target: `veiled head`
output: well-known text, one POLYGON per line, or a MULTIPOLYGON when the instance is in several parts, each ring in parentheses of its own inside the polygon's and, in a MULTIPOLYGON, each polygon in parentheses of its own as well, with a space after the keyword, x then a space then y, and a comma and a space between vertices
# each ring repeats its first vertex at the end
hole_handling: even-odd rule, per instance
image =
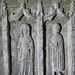
POLYGON ((59 33, 61 29, 61 26, 58 24, 54 24, 53 28, 52 29, 54 34, 59 33))
POLYGON ((30 34, 30 29, 28 24, 22 24, 20 30, 21 36, 29 36, 30 34))

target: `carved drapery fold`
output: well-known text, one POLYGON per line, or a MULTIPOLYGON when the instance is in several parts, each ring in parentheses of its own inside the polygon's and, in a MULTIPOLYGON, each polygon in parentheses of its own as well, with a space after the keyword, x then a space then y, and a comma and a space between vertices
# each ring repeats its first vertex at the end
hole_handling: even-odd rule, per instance
POLYGON ((65 69, 65 60, 64 56, 65 58, 64 51, 65 53, 64 48, 64 44, 62 35, 60 33, 61 28, 59 24, 55 24, 52 29, 53 30, 53 34, 51 38, 50 39, 50 59, 51 57, 50 61, 51 59, 51 64, 50 64, 52 68, 52 75, 58 74, 56 75, 61 75, 64 73, 62 73, 65 69))
MULTIPOLYGON (((71 17, 73 11, 70 12, 72 13, 67 14, 61 6, 61 1, 56 2, 58 3, 53 3, 51 6, 49 11, 46 12, 48 13, 45 13, 44 6, 46 7, 40 0, 36 6, 38 8, 36 9, 37 11, 33 13, 32 14, 32 10, 35 10, 31 7, 29 8, 24 4, 26 3, 20 2, 22 4, 18 7, 20 8, 17 8, 15 12, 14 11, 10 13, 9 20, 11 24, 11 27, 14 28, 15 28, 15 25, 12 25, 16 23, 15 22, 17 23, 19 21, 20 21, 20 23, 22 19, 19 18, 24 18, 24 21, 26 18, 26 21, 30 22, 30 24, 34 21, 35 21, 34 25, 31 25, 34 26, 35 24, 36 29, 35 27, 36 31, 37 39, 38 40, 32 39, 36 41, 36 50, 37 48, 36 54, 37 60, 36 58, 37 62, 37 67, 36 71, 38 71, 34 74, 40 75, 44 75, 44 65, 45 67, 44 62, 43 60, 48 58, 46 56, 48 55, 44 56, 44 49, 43 49, 44 47, 44 40, 47 44, 46 40, 45 40, 44 39, 44 32, 45 32, 48 30, 44 31, 44 26, 46 22, 51 21, 49 22, 53 21, 52 22, 58 17, 59 20, 60 18, 59 22, 63 18, 64 21, 66 22, 66 19, 68 22, 69 18, 70 17, 71 17), (47 58, 44 58, 45 57, 47 58)), ((33 46, 33 44, 31 36, 27 37, 23 35, 21 35, 18 41, 19 41, 18 44, 17 48, 18 50, 18 57, 19 71, 18 75, 22 75, 26 73, 28 75, 33 75, 33 67, 36 67, 32 64, 33 62, 32 58, 33 59, 34 59, 33 57, 35 54, 33 56, 33 52, 30 51, 34 51, 33 46), (24 51, 25 49, 26 51, 26 52, 24 51), (30 64, 31 64, 33 65, 31 66, 30 64), (28 62, 29 62, 28 64, 27 62, 28 62), (26 62, 27 64, 26 66, 26 62)), ((63 50, 64 50, 63 45, 64 47, 63 42, 63 40, 62 35, 64 36, 64 33, 62 32, 66 32, 64 31, 61 32, 63 33, 61 36, 61 33, 57 33, 55 34, 57 35, 53 34, 51 39, 52 39, 51 43, 53 43, 53 45, 49 47, 52 49, 56 51, 55 53, 54 51, 52 52, 56 54, 54 55, 52 54, 53 59, 51 59, 51 60, 55 59, 56 61, 56 63, 54 63, 54 62, 53 60, 54 68, 55 68, 54 73, 58 73, 60 75, 63 73, 63 74, 66 74, 65 70, 64 72, 63 72, 64 68, 63 70, 64 65, 65 61, 64 63, 64 59, 63 55, 64 57, 63 50), (60 46, 62 48, 60 48, 56 46, 60 46), (61 52, 58 51, 62 50, 61 51, 61 52), (58 57, 58 58, 56 57, 57 55, 58 57), (57 60, 60 59, 62 60, 57 60), (61 62, 63 63, 60 63, 61 62), (58 64, 59 63, 61 64, 58 64), (61 72, 58 72, 59 71, 61 72)), ((7 37, 4 36, 8 36, 7 33, 7 32, 4 32, 6 29, 7 31, 7 25, 5 24, 8 24, 8 21, 6 21, 7 19, 7 15, 8 13, 6 12, 3 17, 2 20, 2 25, 4 24, 3 28, 4 28, 3 31, 3 33, 4 34, 6 33, 6 35, 4 35, 3 34, 3 39, 6 40, 4 39, 5 37, 8 41, 7 37), (5 29, 4 27, 4 26, 6 27, 5 29)), ((24 25, 23 26, 21 22, 21 27, 22 28, 25 28, 23 27, 27 25, 26 24, 24 25)), ((11 34, 15 35, 13 34, 17 31, 15 30, 11 32, 13 33, 11 34)), ((3 46, 6 47, 8 46, 3 43, 3 46)), ((69 68, 70 72, 67 72, 71 75, 71 71, 69 68)), ((30 33, 33 34, 33 37, 35 36, 34 34, 35 33, 30 33)), ((33 32, 35 31, 34 28, 33 26, 33 31, 33 32)), ((66 28, 66 24, 65 24, 64 28, 66 28)), ((45 27, 49 27, 47 24, 45 27)), ((8 65, 9 62, 5 65, 9 66, 8 65)), ((3 12, 6 11, 5 8, 3 12)), ((7 57, 7 61, 10 61, 8 59, 7 57)), ((46 38, 48 35, 49 38, 48 34, 47 36, 45 34, 46 38)), ((5 61, 3 62, 6 62, 6 60, 4 59, 5 61)), ((53 72, 53 68, 52 66, 52 70, 53 72)), ((47 63, 46 61, 45 65, 47 63)), ((45 70, 49 70, 48 71, 50 70, 46 69, 45 70)), ((65 40, 64 42, 66 43, 65 40)), ((22 30, 24 29, 22 29, 20 29, 22 30)), ((29 32, 31 32, 30 30, 29 32)), ((7 41, 5 41, 3 41, 5 42, 7 41)), ((69 57, 69 53, 68 56, 69 57)), ((69 58, 67 59, 69 60, 69 58)), ((46 68, 48 68, 47 66, 46 68)), ((25 29, 26 31, 26 28, 25 29)), ((50 34, 51 36, 51 33, 50 34)), ((69 33, 68 34, 69 36, 69 33)), ((47 52, 47 49, 46 50, 47 52)), ((8 57, 8 54, 7 55, 8 57)), ((71 66, 71 63, 70 64, 71 66)))
POLYGON ((18 75, 33 75, 33 67, 34 69, 33 65, 34 61, 34 57, 33 53, 34 55, 33 51, 34 53, 33 41, 31 37, 29 31, 30 33, 30 29, 28 25, 29 24, 22 24, 21 28, 20 29, 21 32, 20 37, 18 41, 18 46, 17 44, 18 52, 18 61, 19 67, 19 71, 18 75))

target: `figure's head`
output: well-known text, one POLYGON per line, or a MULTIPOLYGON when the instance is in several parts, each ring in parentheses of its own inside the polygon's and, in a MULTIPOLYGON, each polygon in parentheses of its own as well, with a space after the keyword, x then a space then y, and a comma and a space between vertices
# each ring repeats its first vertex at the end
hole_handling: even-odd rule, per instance
POLYGON ((61 27, 59 24, 54 24, 54 26, 52 28, 54 34, 59 33, 60 33, 61 27))
POLYGON ((21 28, 20 29, 22 37, 23 36, 29 36, 30 34, 30 29, 28 24, 22 24, 21 28))

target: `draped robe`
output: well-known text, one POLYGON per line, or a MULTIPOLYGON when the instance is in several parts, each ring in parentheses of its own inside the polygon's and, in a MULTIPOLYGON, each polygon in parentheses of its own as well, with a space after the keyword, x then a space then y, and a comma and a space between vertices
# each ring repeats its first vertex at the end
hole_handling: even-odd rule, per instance
POLYGON ((54 75, 54 73, 55 71, 57 73, 64 70, 64 65, 65 67, 64 62, 65 62, 64 59, 64 47, 63 38, 61 34, 60 33, 54 34, 53 34, 50 41, 51 55, 52 64, 51 62, 52 70, 52 72, 53 74, 51 75, 54 75))
POLYGON ((33 75, 33 43, 31 37, 30 36, 28 37, 21 37, 19 38, 18 47, 18 61, 19 67, 19 71, 18 75, 33 75))

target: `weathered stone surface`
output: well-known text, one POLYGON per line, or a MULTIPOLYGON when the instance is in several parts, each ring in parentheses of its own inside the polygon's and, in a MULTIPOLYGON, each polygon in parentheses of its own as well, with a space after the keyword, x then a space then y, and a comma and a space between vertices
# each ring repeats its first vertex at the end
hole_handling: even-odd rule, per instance
POLYGON ((0 67, 1 65, 0 70, 0 74, 3 75, 5 75, 2 73, 4 73, 3 69, 4 71, 3 64, 3 54, 2 41, 2 29, 0 24, 0 67))
POLYGON ((4 0, 0 0, 0 22, 2 27, 1 29, 2 31, 0 36, 2 36, 1 47, 2 51, 1 49, 0 57, 1 59, 0 61, 0 65, 3 66, 2 64, 4 64, 3 73, 0 69, 0 75, 2 74, 7 75, 25 75, 26 72, 27 74, 28 75, 33 75, 34 72, 34 75, 56 75, 55 72, 58 75, 74 75, 75 73, 75 59, 74 61, 75 55, 75 20, 75 14, 74 9, 75 11, 74 1, 70 0, 6 0, 6 3, 4 0), (62 29, 58 25, 57 27, 57 23, 61 24, 62 29), (26 27, 30 28, 29 32, 26 27), (29 27, 25 24, 30 24, 29 27), (56 34, 52 33, 53 31, 54 30, 56 34), (29 37, 27 37, 27 33, 28 35, 30 33, 29 37), (34 60, 32 62, 32 58, 33 56, 34 60), (24 37, 24 31, 26 35, 24 37), (25 67, 25 66, 27 62, 27 67, 25 67), (35 46, 33 47, 31 49, 31 46, 35 46), (59 30, 61 29, 61 33, 59 30), (20 32, 21 29, 21 34, 20 32), (52 43, 53 45, 50 44, 52 43), (33 51, 35 52, 30 52, 33 51), (52 51, 53 53, 50 52, 52 51), (7 6, 6 4, 7 2, 7 6), (53 26, 53 30, 52 28, 53 26), (33 43, 32 41, 33 39, 33 43), (3 52, 3 56, 2 54, 3 52), (12 68, 12 72, 11 70, 12 68), (27 32, 26 31, 27 29, 27 32), (61 37, 62 36, 64 37, 61 37), (25 52, 26 51, 28 52, 25 52), (24 59, 25 58, 27 59, 24 59), (52 64, 54 65, 51 65, 52 64))
POLYGON ((34 66, 33 68, 34 60, 34 48, 33 41, 30 35, 30 29, 29 24, 22 24, 21 28, 20 29, 20 37, 19 38, 17 47, 18 51, 18 59, 19 71, 18 75, 27 75, 25 74, 29 75, 33 75, 34 73, 33 72, 34 66))
POLYGON ((65 60, 64 56, 65 57, 64 53, 65 55, 64 46, 64 40, 62 34, 60 33, 61 27, 61 25, 59 24, 55 24, 52 29, 53 31, 53 33, 50 39, 50 44, 49 42, 50 46, 50 59, 51 63, 50 61, 51 65, 50 63, 52 70, 52 75, 56 74, 61 75, 61 72, 63 75, 63 71, 65 70, 65 62, 64 58, 65 60))

